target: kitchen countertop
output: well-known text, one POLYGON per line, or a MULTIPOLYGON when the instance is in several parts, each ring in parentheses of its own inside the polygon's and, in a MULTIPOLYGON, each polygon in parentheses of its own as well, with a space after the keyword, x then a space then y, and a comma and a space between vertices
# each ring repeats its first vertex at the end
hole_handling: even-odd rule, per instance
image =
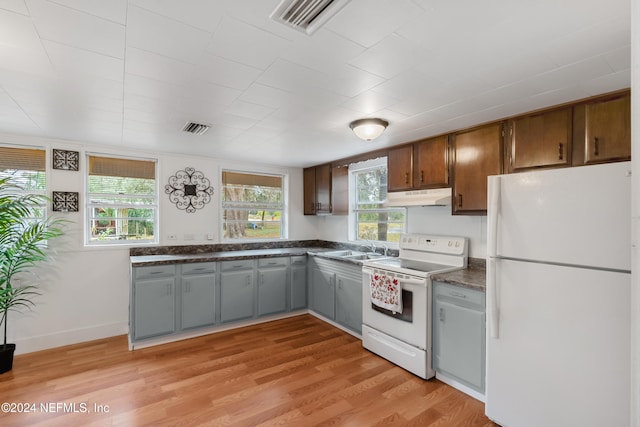
POLYGON ((486 268, 484 259, 469 258, 468 263, 468 268, 447 273, 437 274, 431 277, 433 280, 478 290, 485 291, 486 289, 486 268))
POLYGON ((130 256, 131 264, 134 267, 184 263, 223 261, 228 261, 259 258, 265 258, 287 256, 304 256, 311 252, 316 252, 330 250, 326 248, 316 248, 292 247, 290 248, 280 248, 258 249, 222 251, 188 254, 158 254, 148 255, 130 256))
MULTIPOLYGON (((321 241, 321 246, 301 246, 270 248, 247 248, 234 250, 225 246, 217 250, 202 252, 197 251, 201 247, 186 247, 186 253, 181 253, 181 247, 164 248, 158 253, 151 253, 143 249, 134 249, 131 254, 130 259, 132 267, 201 262, 229 261, 258 258, 265 258, 287 256, 301 256, 310 255, 315 256, 325 251, 336 250, 336 245, 327 245, 321 241)), ((467 269, 433 275, 433 280, 484 291, 486 287, 485 259, 469 258, 467 269)), ((345 258, 332 258, 330 259, 362 266, 361 262, 345 258)), ((211 246, 206 249, 217 249, 217 246, 211 246)))

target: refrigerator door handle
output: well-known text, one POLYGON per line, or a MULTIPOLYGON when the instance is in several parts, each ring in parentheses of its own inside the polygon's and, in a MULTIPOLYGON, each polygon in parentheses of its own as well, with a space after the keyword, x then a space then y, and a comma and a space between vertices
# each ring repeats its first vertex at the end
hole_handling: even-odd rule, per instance
POLYGON ((499 310, 497 293, 498 295, 498 288, 496 280, 496 258, 489 258, 486 271, 487 275, 486 291, 487 303, 488 321, 489 337, 495 339, 499 339, 499 310))
POLYGON ((487 249, 489 257, 495 257, 497 254, 498 220, 500 205, 501 176, 493 176, 488 179, 488 213, 487 236, 487 249))
POLYGON ((496 269, 497 244, 498 234, 498 218, 500 211, 500 202, 501 180, 501 176, 493 176, 488 179, 488 213, 487 236, 487 244, 488 260, 486 273, 487 275, 487 284, 486 288, 489 337, 495 339, 499 339, 499 311, 497 294, 496 269))

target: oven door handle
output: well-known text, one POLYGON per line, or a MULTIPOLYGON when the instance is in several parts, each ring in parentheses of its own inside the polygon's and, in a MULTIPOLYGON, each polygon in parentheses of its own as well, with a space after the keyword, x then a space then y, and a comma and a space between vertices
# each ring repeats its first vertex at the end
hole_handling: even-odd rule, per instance
POLYGON ((403 284, 410 285, 423 285, 426 283, 426 279, 420 278, 415 278, 404 276, 399 277, 393 272, 376 269, 369 267, 363 267, 362 271, 364 274, 368 274, 372 275, 377 273, 396 278, 403 284))

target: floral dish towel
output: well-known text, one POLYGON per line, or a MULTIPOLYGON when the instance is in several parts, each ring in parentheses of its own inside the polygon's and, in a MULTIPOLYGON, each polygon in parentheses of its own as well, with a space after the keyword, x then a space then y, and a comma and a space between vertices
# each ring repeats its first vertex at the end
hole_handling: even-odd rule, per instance
POLYGON ((402 313, 401 287, 397 278, 378 274, 372 274, 370 284, 371 297, 372 303, 380 307, 394 312, 395 313, 402 313))

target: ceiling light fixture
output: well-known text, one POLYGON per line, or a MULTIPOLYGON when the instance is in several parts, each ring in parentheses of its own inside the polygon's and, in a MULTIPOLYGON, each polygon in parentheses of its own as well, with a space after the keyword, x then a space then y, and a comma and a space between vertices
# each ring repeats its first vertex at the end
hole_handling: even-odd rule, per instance
POLYGON ((356 120, 350 123, 349 126, 358 137, 366 141, 370 141, 380 136, 384 131, 389 124, 387 121, 379 118, 367 118, 363 119, 356 120))

